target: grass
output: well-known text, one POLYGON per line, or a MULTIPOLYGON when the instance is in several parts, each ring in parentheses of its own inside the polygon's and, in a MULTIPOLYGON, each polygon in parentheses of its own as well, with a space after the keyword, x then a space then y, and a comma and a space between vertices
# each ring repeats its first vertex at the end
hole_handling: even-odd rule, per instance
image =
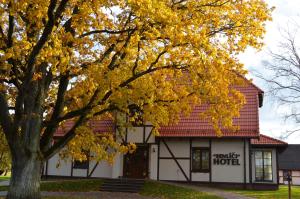
MULTIPOLYGON (((230 192, 234 192, 243 195, 248 196, 259 199, 281 199, 288 198, 288 186, 284 185, 280 185, 278 190, 270 191, 251 190, 230 190, 230 192)), ((298 186, 293 186, 292 189, 292 198, 295 199, 299 199, 300 197, 300 187, 298 186)))
MULTIPOLYGON (((103 180, 99 179, 82 179, 78 180, 70 180, 50 181, 43 181, 41 184, 41 190, 43 191, 56 192, 80 192, 99 191, 99 190, 100 187, 103 182, 103 180)), ((0 191, 6 191, 8 190, 8 186, 0 186, 0 191)))
MULTIPOLYGON (((71 197, 67 196, 50 196, 46 197, 42 197, 42 199, 68 199, 71 197)), ((93 197, 83 197, 85 198, 79 197, 73 197, 72 195, 72 198, 79 199, 97 199, 93 197)), ((5 197, 0 197, 0 199, 5 199, 5 197)))
POLYGON ((11 175, 11 174, 9 171, 6 176, 2 175, 0 175, 0 183, 2 181, 9 180, 11 175))
POLYGON ((0 176, 0 182, 3 181, 11 179, 10 178, 10 176, 0 176))
POLYGON ((146 181, 142 191, 141 194, 147 196, 159 197, 165 199, 215 199, 220 199, 220 197, 219 197, 205 193, 193 190, 194 189, 185 188, 172 185, 165 184, 157 182, 150 181, 146 181))

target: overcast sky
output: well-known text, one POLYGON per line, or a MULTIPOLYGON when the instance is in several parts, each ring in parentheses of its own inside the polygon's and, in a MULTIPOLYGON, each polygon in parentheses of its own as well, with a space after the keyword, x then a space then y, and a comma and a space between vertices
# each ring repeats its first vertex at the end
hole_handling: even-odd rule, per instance
MULTIPOLYGON (((267 84, 261 80, 253 75, 257 72, 262 72, 264 67, 262 62, 270 60, 270 57, 268 53, 268 49, 276 50, 278 43, 281 39, 280 29, 286 28, 290 21, 299 21, 300 25, 300 0, 266 0, 270 6, 275 6, 275 10, 273 12, 273 21, 267 24, 267 32, 265 36, 265 46, 262 51, 258 52, 252 49, 248 49, 245 53, 240 56, 240 60, 245 64, 245 67, 250 71, 249 77, 252 78, 254 83, 263 90, 265 91, 269 90, 267 84)), ((271 96, 266 93, 264 99, 264 104, 262 108, 260 108, 260 133, 268 135, 278 138, 285 132, 291 130, 296 129, 297 125, 292 122, 284 121, 284 116, 289 107, 279 106, 275 99, 271 96)), ((286 139, 289 143, 296 143, 300 144, 300 131, 291 136, 286 139)))

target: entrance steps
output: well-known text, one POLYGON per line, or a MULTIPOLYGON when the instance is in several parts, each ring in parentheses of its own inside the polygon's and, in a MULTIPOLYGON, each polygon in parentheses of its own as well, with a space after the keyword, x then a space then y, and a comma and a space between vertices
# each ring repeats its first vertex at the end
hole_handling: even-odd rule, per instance
POLYGON ((103 183, 100 189, 101 191, 116 192, 123 192, 138 193, 142 189, 145 182, 145 180, 141 179, 133 179, 123 178, 120 178, 116 179, 106 179, 103 183))

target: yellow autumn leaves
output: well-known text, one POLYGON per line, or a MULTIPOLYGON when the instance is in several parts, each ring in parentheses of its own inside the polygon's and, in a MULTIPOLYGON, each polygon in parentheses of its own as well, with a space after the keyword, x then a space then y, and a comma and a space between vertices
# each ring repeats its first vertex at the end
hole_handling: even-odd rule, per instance
MULTIPOLYGON (((61 78, 67 75, 69 82, 63 98, 64 103, 59 116, 62 117, 73 111, 88 107, 87 119, 92 119, 97 116, 101 119, 104 113, 113 117, 115 112, 128 113, 128 105, 135 104, 144 112, 144 120, 151 122, 155 128, 177 121, 180 113, 189 114, 195 105, 210 104, 206 112, 199 116, 210 120, 220 136, 220 125, 232 129, 232 117, 239 116, 239 110, 245 102, 244 97, 232 86, 240 83, 239 75, 245 75, 246 71, 236 56, 250 46, 259 49, 262 45, 262 38, 265 31, 265 22, 271 19, 271 8, 262 0, 124 0, 93 0, 85 1, 69 0, 59 16, 57 12, 62 1, 58 1, 54 8, 53 16, 48 12, 51 0, 22 0, 18 1, 0 0, 0 57, 1 76, 0 89, 5 91, 11 107, 15 106, 15 99, 19 91, 19 85, 23 83, 28 73, 27 69, 32 67, 33 75, 29 76, 32 81, 49 83, 49 87, 46 91, 41 119, 47 122, 51 116, 56 102, 61 78), (46 30, 51 32, 45 39, 45 43, 35 58, 32 66, 28 65, 29 57, 46 30), (50 21, 54 20, 52 27, 50 21)), ((94 151, 96 159, 113 160, 106 147, 123 152, 131 151, 134 145, 126 146, 109 135, 100 138, 85 126, 81 126, 77 131, 76 138, 69 143, 69 150, 75 158, 84 159, 81 149, 94 151)), ((78 115, 68 119, 78 120, 78 115)), ((43 135, 46 126, 40 131, 43 135)))
POLYGON ((74 139, 67 145, 67 147, 60 152, 60 157, 63 159, 70 157, 74 158, 76 160, 83 161, 87 160, 102 161, 104 160, 112 164, 116 155, 116 154, 120 153, 125 154, 134 152, 136 149, 136 145, 133 143, 123 143, 117 142, 114 134, 110 133, 93 132, 90 127, 83 125, 77 129, 76 135, 74 139))

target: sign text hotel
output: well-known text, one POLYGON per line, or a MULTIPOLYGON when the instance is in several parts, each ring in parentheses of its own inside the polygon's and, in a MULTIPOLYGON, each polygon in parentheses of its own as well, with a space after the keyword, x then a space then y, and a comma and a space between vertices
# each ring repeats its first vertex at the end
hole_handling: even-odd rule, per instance
POLYGON ((216 165, 240 165, 239 159, 238 159, 240 156, 240 154, 236 154, 235 152, 231 152, 227 154, 213 154, 213 164, 216 165))

